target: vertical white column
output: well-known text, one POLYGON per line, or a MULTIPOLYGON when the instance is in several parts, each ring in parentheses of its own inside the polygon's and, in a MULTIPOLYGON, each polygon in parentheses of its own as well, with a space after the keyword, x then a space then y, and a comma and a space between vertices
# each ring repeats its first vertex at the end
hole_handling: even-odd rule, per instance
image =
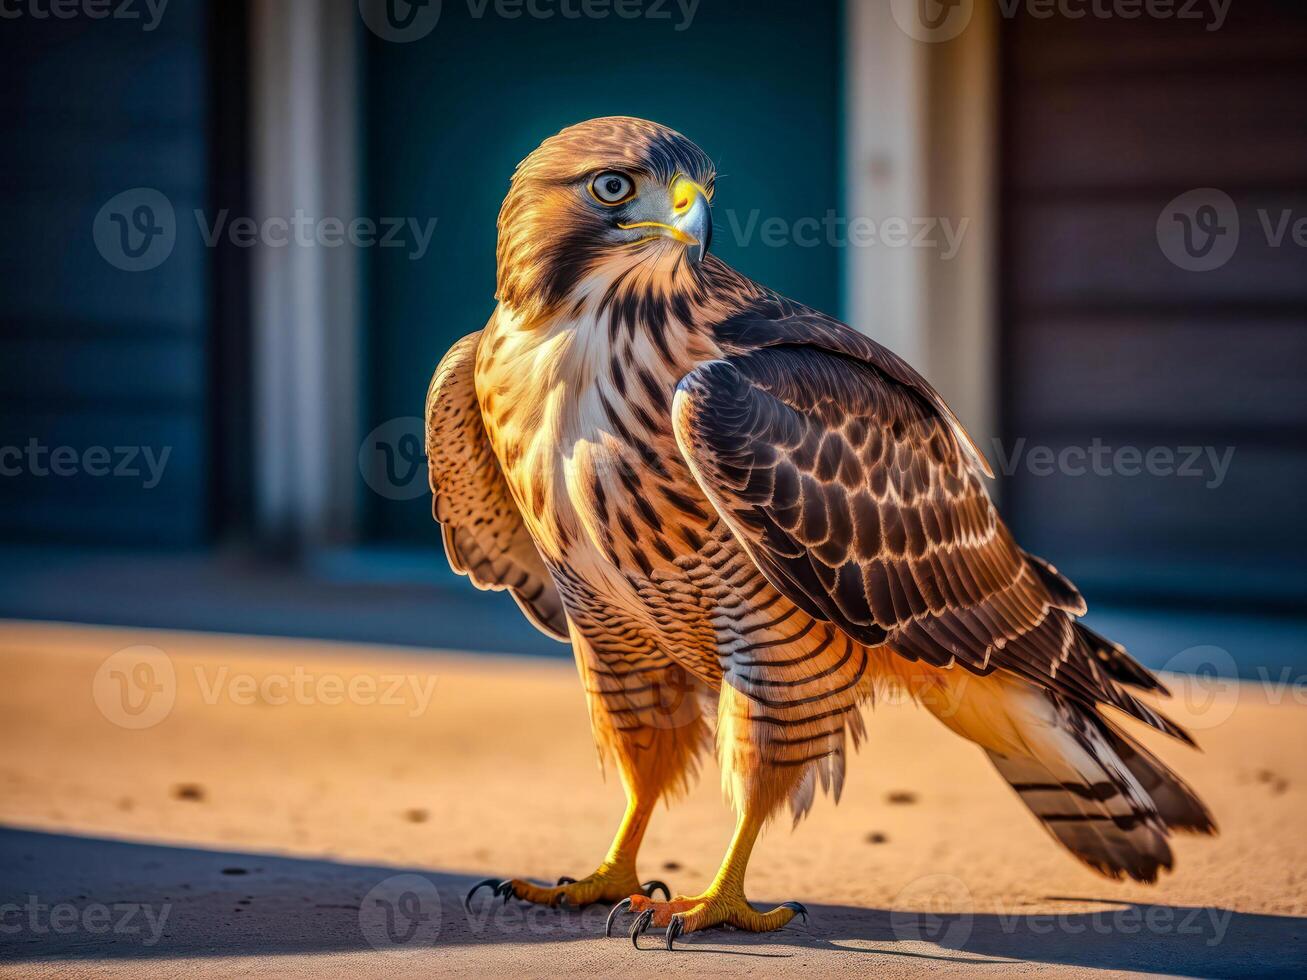
POLYGON ((348 245, 326 247, 315 234, 322 219, 334 218, 346 224, 357 215, 356 7, 331 0, 254 0, 252 19, 253 217, 257 223, 276 218, 291 222, 290 243, 280 248, 261 241, 252 255, 257 518, 264 537, 302 546, 336 543, 352 536, 355 515, 358 384, 358 253, 348 245))
MULTIPOLYGON (((849 219, 869 219, 877 224, 889 218, 907 218, 922 213, 926 199, 925 132, 926 117, 925 44, 911 38, 895 22, 889 0, 846 0, 846 199, 849 219)), ((850 323, 921 368, 924 351, 923 273, 920 258, 912 248, 890 248, 878 243, 845 247, 845 306, 850 323)))
POLYGON ((914 23, 910 32, 896 19, 922 15, 917 0, 846 0, 847 136, 846 178, 848 217, 933 222, 931 247, 890 247, 881 242, 845 249, 845 304, 850 323, 906 358, 933 382, 987 453, 996 430, 997 337, 995 326, 997 219, 994 153, 997 140, 997 5, 979 0, 935 7, 961 19, 936 32, 914 23), (957 249, 951 252, 940 221, 949 220, 957 249))
POLYGON ((998 334, 996 322, 999 266, 998 260, 997 155, 998 133, 998 4, 977 0, 967 27, 955 40, 932 45, 928 65, 929 104, 927 215, 951 221, 955 235, 966 222, 951 256, 942 230, 936 233, 941 247, 924 253, 926 347, 924 363, 933 380, 994 466, 992 440, 998 433, 998 334))

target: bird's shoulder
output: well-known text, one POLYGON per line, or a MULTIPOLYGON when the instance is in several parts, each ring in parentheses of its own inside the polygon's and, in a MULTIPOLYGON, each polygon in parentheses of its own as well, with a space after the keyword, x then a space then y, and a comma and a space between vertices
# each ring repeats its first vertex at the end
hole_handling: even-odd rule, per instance
POLYGON ((872 338, 837 319, 744 279, 726 286, 739 298, 730 313, 710 326, 712 339, 728 359, 766 350, 804 348, 838 356, 870 369, 881 383, 909 395, 923 405, 940 420, 983 473, 992 477, 993 473, 986 459, 959 419, 933 385, 904 359, 872 338))

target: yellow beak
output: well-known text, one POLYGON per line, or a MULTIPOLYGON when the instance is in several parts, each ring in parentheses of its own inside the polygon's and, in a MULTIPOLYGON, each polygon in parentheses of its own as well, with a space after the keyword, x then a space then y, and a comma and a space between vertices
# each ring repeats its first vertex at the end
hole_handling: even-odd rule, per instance
POLYGON ((711 244, 712 226, 708 192, 702 185, 683 175, 674 178, 669 190, 671 213, 668 222, 644 221, 618 225, 624 229, 651 228, 656 235, 670 238, 688 246, 688 255, 691 261, 696 263, 702 260, 711 244))

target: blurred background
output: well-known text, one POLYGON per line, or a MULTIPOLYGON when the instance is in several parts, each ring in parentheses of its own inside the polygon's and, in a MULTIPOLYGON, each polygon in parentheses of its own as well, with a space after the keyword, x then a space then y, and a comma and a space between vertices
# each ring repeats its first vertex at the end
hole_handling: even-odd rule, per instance
POLYGON ((429 374, 452 341, 482 326, 493 307, 495 217, 514 165, 552 132, 587 117, 627 113, 663 121, 697 141, 719 164, 714 250, 752 278, 846 320, 904 355, 939 386, 1000 474, 992 490, 1020 540, 1080 583, 1097 624, 1154 666, 1243 672, 1306 662, 1307 530, 1300 519, 1307 466, 1307 15, 1298 0, 424 0, 6 0, 0 7, 4 236, 0 238, 0 616, 569 655, 531 629, 504 596, 478 593, 447 569, 429 507, 420 417, 429 374))

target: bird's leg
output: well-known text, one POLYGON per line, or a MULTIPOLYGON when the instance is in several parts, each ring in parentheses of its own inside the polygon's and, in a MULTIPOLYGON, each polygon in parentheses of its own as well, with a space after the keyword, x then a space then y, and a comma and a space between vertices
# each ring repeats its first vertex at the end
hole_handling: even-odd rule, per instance
POLYGON ((664 883, 656 881, 641 884, 636 872, 636 856, 653 810, 654 800, 633 792, 628 798, 627 808, 606 857, 594 873, 579 880, 563 878, 553 887, 540 886, 520 879, 497 880, 489 878, 477 884, 468 895, 469 902, 478 889, 486 886, 506 901, 513 898, 547 906, 566 905, 577 908, 601 901, 615 902, 635 894, 649 895, 661 888, 665 896, 671 894, 664 883))
POLYGON ((637 916, 628 931, 632 940, 638 947, 640 935, 649 928, 666 928, 665 943, 669 950, 678 936, 723 924, 753 932, 771 931, 783 927, 798 914, 807 917, 807 910, 798 902, 790 902, 765 912, 756 909, 746 900, 743 887, 747 864, 763 822, 761 818, 746 808, 740 815, 733 837, 719 871, 711 884, 701 895, 690 897, 678 896, 670 901, 655 901, 649 896, 639 893, 615 908, 610 916, 608 930, 610 934, 613 920, 623 908, 637 916))
POLYGON ((486 886, 506 901, 513 897, 548 906, 563 904, 579 907, 599 901, 618 901, 633 895, 648 896, 658 891, 670 898, 670 889, 660 881, 641 882, 636 873, 636 857, 656 802, 681 787, 693 771, 696 755, 708 744, 709 736, 696 680, 653 648, 632 650, 629 639, 611 650, 596 649, 582 633, 574 631, 573 639, 582 679, 588 694, 592 726, 604 756, 615 761, 627 797, 627 809, 606 857, 594 873, 577 881, 562 879, 551 888, 516 879, 500 881, 491 878, 478 884, 469 895, 486 886))
POLYGON ((753 701, 725 683, 720 692, 718 738, 726 790, 737 808, 737 822, 734 834, 715 879, 701 895, 676 897, 668 901, 653 901, 649 895, 636 894, 613 910, 606 929, 610 935, 616 916, 625 908, 636 915, 629 934, 638 945, 639 936, 650 927, 666 927, 665 943, 670 949, 678 936, 724 923, 756 933, 781 928, 799 914, 808 915, 801 904, 792 901, 766 912, 753 908, 745 898, 744 881, 750 854, 767 819, 788 801, 793 806, 795 796, 812 784, 811 761, 799 766, 790 762, 793 738, 768 740, 766 726, 775 724, 776 710, 769 707, 761 718, 753 701))

